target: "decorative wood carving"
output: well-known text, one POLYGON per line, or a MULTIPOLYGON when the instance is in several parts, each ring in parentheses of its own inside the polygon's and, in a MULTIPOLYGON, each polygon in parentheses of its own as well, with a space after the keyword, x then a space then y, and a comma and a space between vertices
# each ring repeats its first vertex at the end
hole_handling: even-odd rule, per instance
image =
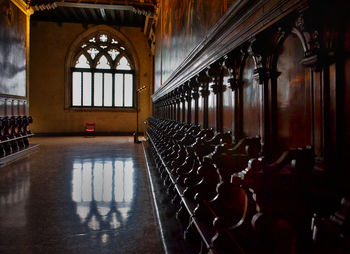
POLYGON ((239 49, 225 56, 224 57, 223 66, 229 71, 230 77, 228 80, 230 89, 233 91, 237 90, 242 84, 240 78, 241 69, 246 53, 241 49, 239 49))

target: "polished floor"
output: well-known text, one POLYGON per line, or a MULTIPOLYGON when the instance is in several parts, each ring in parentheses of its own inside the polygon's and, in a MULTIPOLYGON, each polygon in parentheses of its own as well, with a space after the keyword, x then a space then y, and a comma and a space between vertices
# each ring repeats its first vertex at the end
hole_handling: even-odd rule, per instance
POLYGON ((164 253, 163 247, 152 204, 144 157, 141 145, 135 145, 130 137, 53 137, 49 138, 31 138, 31 144, 40 144, 39 150, 26 157, 0 169, 0 253, 118 253, 164 253))

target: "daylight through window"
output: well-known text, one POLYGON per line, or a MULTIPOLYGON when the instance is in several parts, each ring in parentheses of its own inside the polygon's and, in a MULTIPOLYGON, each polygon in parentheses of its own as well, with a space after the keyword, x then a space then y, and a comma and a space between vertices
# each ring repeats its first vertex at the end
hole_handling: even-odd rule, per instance
POLYGON ((122 46, 118 39, 106 33, 97 33, 89 37, 80 44, 78 52, 75 57, 74 63, 71 69, 71 77, 72 107, 122 107, 129 108, 134 106, 134 70, 129 58, 126 48, 122 46))

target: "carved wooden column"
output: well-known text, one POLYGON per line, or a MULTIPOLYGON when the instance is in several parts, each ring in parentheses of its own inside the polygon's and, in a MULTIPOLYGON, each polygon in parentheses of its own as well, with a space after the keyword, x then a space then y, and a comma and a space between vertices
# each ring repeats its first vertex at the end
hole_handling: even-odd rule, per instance
POLYGON ((269 111, 265 109, 268 107, 268 87, 267 85, 269 81, 270 71, 267 70, 266 66, 264 66, 262 54, 261 52, 263 51, 259 46, 263 45, 261 41, 257 41, 254 37, 250 42, 250 46, 249 46, 247 51, 248 55, 252 56, 254 60, 255 64, 255 68, 254 72, 253 77, 258 84, 259 90, 260 114, 259 118, 260 126, 259 134, 260 133, 262 148, 264 154, 270 153, 270 148, 269 139, 267 138, 269 127, 269 111))
POLYGON ((161 101, 159 98, 157 101, 157 105, 158 117, 161 118, 162 117, 161 106, 161 101))
POLYGON ((203 100, 203 104, 202 115, 203 126, 201 126, 205 129, 208 128, 208 97, 210 93, 209 88, 209 83, 210 79, 209 78, 204 71, 199 75, 198 80, 200 84, 200 94, 203 100))
POLYGON ((160 99, 158 99, 157 102, 157 114, 158 118, 161 118, 161 110, 160 99))
POLYGON ((180 120, 180 109, 181 111, 180 102, 181 104, 180 93, 179 88, 177 88, 176 87, 175 92, 176 98, 175 96, 176 104, 176 119, 175 119, 178 123, 180 120))
POLYGON ((171 99, 170 95, 171 97, 170 93, 166 95, 166 111, 167 119, 169 119, 170 121, 171 117, 171 99))
POLYGON ((187 123, 191 124, 191 100, 192 102, 191 89, 190 82, 186 82, 185 89, 185 98, 187 105, 186 115, 187 123))
POLYGON ((164 96, 163 97, 163 104, 164 114, 164 118, 167 119, 167 98, 166 100, 167 95, 166 95, 164 96))
MULTIPOLYGON (((314 149, 316 167, 321 168, 333 161, 338 161, 337 156, 337 151, 336 144, 344 141, 337 141, 338 136, 340 133, 337 119, 336 106, 336 101, 341 102, 340 96, 336 99, 336 86, 338 86, 336 79, 336 65, 333 56, 336 55, 335 50, 331 45, 334 45, 330 43, 325 48, 321 41, 319 32, 316 30, 306 30, 304 24, 304 15, 302 12, 295 22, 295 29, 302 34, 308 35, 304 43, 309 46, 305 54, 305 58, 300 62, 303 66, 310 69, 312 80, 312 92, 313 96, 312 101, 312 111, 313 116, 312 123, 313 127, 312 134, 312 145, 314 149), (333 71, 333 75, 330 75, 333 71), (333 79, 329 78, 333 76, 333 79)), ((334 165, 329 165, 330 167, 334 167, 334 165)))
POLYGON ((194 101, 194 119, 193 119, 195 124, 198 125, 198 115, 199 109, 198 111, 199 103, 198 104, 199 96, 199 83, 198 79, 199 77, 198 75, 191 80, 190 83, 192 91, 192 97, 194 101))
POLYGON ((161 116, 161 107, 159 99, 157 102, 157 115, 159 119, 161 116))
POLYGON ((240 77, 240 73, 243 59, 244 59, 244 55, 242 51, 240 52, 234 52, 224 57, 224 67, 229 71, 230 77, 228 80, 228 86, 232 92, 232 104, 233 108, 232 113, 233 113, 232 120, 231 130, 235 138, 238 139, 241 135, 241 122, 239 118, 239 102, 238 98, 239 88, 242 84, 240 77))
POLYGON ((171 120, 171 106, 172 108, 171 101, 171 93, 168 93, 167 96, 167 115, 169 120, 171 120))
POLYGON ((174 89, 171 93, 171 118, 172 120, 176 120, 176 95, 174 89))
POLYGON ((164 99, 162 96, 160 104, 161 112, 161 118, 165 118, 164 102, 164 99))
POLYGON ((222 63, 221 62, 217 62, 210 66, 211 67, 207 70, 207 74, 210 79, 213 83, 210 87, 216 98, 216 105, 213 106, 216 108, 216 124, 215 124, 217 132, 222 132, 223 130, 223 117, 222 119, 223 111, 223 91, 225 91, 226 87, 223 83, 223 75, 222 71, 223 71, 222 63))
POLYGON ((156 100, 153 104, 154 109, 154 113, 155 117, 157 117, 158 119, 159 115, 158 112, 159 114, 158 109, 158 104, 156 100))
POLYGON ((166 101, 165 96, 163 96, 162 101, 163 116, 164 119, 166 119, 166 101))
POLYGON ((186 108, 186 91, 184 86, 183 84, 180 88, 180 93, 181 93, 180 97, 181 103, 181 113, 182 117, 181 117, 180 121, 185 122, 186 120, 186 114, 185 116, 186 108))

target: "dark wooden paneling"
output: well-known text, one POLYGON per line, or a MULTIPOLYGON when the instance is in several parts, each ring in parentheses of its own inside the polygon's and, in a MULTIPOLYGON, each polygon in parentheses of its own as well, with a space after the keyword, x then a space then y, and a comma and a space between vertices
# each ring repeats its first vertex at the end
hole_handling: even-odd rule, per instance
POLYGON ((324 118, 323 114, 324 110, 323 99, 324 99, 323 92, 324 88, 323 85, 322 72, 313 72, 313 82, 314 106, 313 104, 314 110, 314 125, 313 123, 314 128, 313 143, 314 147, 315 155, 320 157, 323 156, 324 140, 323 126, 324 124, 324 118))
POLYGON ((259 89, 257 81, 254 77, 254 73, 255 67, 254 59, 252 57, 248 57, 246 60, 245 66, 242 73, 242 80, 243 84, 242 88, 242 99, 241 104, 242 114, 241 112, 242 117, 241 122, 242 120, 242 127, 243 135, 248 137, 260 135, 259 130, 260 132, 260 114, 259 93, 259 89))
POLYGON ((301 43, 297 35, 291 34, 286 39, 280 49, 280 54, 277 63, 277 69, 280 74, 277 80, 277 99, 276 103, 277 131, 277 143, 282 147, 302 147, 307 145, 311 145, 311 111, 310 107, 311 103, 310 82, 308 71, 302 66, 300 62, 304 57, 304 51, 301 43))
MULTIPOLYGON (((186 58, 182 58, 183 61, 179 67, 172 69, 172 73, 170 77, 169 71, 165 72, 163 67, 163 73, 158 73, 163 75, 163 84, 157 91, 153 97, 156 100, 187 81, 193 76, 205 69, 209 65, 224 56, 255 35, 287 15, 291 12, 299 8, 305 7, 306 0, 297 0, 279 1, 275 0, 265 1, 261 0, 257 1, 251 1, 241 0, 231 6, 224 16, 219 20, 215 26, 200 43, 186 58), (165 80, 165 76, 170 78, 165 80)), ((176 52, 178 53, 184 51, 180 46, 176 52)), ((165 53, 163 48, 163 58, 170 54, 165 53)), ((176 44, 181 45, 182 42, 176 44)))
MULTIPOLYGON (((206 32, 217 22, 227 9, 227 0, 218 0, 214 1, 210 0, 194 1, 172 0, 162 0, 161 17, 163 26, 162 31, 163 31, 162 46, 163 54, 155 56, 162 59, 161 61, 157 60, 157 63, 162 62, 162 73, 158 72, 157 74, 161 74, 163 83, 168 79, 173 70, 175 70, 187 56, 204 37, 206 32)), ((156 80, 160 80, 160 78, 156 76, 156 80)))

